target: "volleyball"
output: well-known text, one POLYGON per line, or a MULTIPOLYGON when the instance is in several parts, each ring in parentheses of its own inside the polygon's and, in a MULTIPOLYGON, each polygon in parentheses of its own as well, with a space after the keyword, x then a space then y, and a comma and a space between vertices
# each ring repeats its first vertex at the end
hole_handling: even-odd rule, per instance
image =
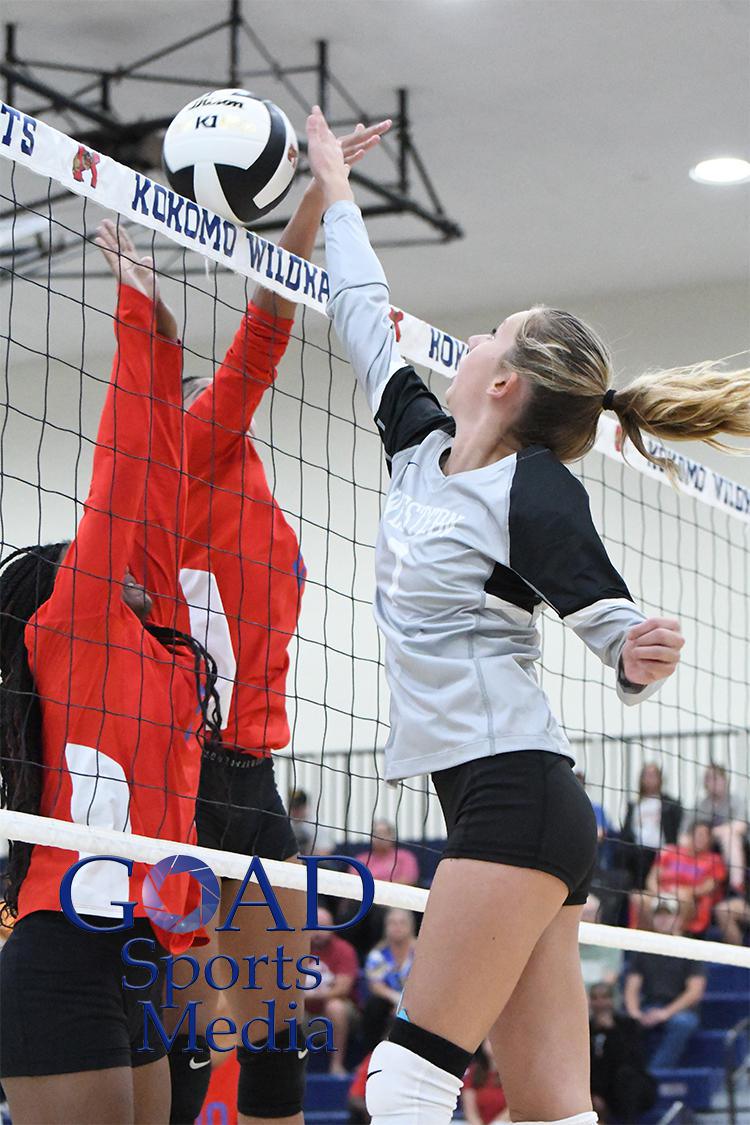
POLYGON ((180 194, 238 224, 249 225, 273 209, 286 195, 292 183, 298 162, 298 145, 295 132, 285 113, 271 101, 261 99, 243 89, 223 89, 201 95, 178 112, 167 129, 163 145, 163 164, 171 187, 180 194))

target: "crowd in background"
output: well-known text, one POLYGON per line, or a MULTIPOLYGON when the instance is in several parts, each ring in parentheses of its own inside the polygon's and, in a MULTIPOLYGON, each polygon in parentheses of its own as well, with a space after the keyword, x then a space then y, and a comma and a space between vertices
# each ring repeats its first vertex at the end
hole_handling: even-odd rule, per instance
MULTIPOLYGON (((727 770, 713 763, 704 772, 704 795, 693 810, 684 810, 678 799, 664 791, 661 768, 650 762, 641 770, 638 793, 629 804, 621 829, 613 825, 600 804, 592 800, 599 830, 597 874, 583 916, 585 921, 634 926, 666 934, 680 934, 741 944, 750 942, 750 872, 747 815, 738 796, 730 792, 727 770)), ((699 1023, 707 973, 700 962, 654 954, 625 955, 620 949, 585 944, 581 946, 582 971, 590 999, 592 1094, 602 1122, 633 1122, 656 1101, 656 1072, 678 1066, 699 1023)), ((407 910, 374 907, 361 922, 338 932, 324 929, 312 934, 312 952, 320 958, 321 984, 307 1001, 308 1016, 323 1015, 331 1021, 335 1048, 329 1059, 330 1074, 353 1075, 349 1094, 350 1122, 369 1122, 363 1096, 369 1056, 397 1014, 399 999, 413 961, 419 917, 407 910)), ((370 847, 346 851, 367 865, 377 880, 424 886, 416 850, 398 843, 395 826, 383 818, 374 822, 370 847)), ((488 1040, 478 1051, 465 1077, 462 1098, 463 1117, 472 1125, 509 1120, 500 1078, 488 1040)), ((320 826, 306 794, 298 789, 289 798, 290 816, 301 853, 327 855, 341 850, 331 830, 320 826)), ((350 919, 359 904, 330 898, 320 902, 319 925, 328 926, 350 919)))
MULTIPOLYGON (((660 766, 647 762, 641 771, 637 795, 630 801, 621 827, 614 826, 601 805, 592 799, 599 831, 598 861, 594 887, 584 909, 584 920, 742 944, 750 941, 750 898, 748 816, 738 795, 731 793, 727 771, 719 764, 708 765, 703 778, 704 793, 693 809, 684 809, 678 799, 665 791, 660 766)), ((700 1021, 700 1005, 707 977, 701 962, 653 954, 624 955, 620 949, 582 944, 582 969, 590 1000, 592 1094, 602 1122, 634 1121, 654 1103, 658 1092, 655 1073, 678 1066, 700 1021)), ((332 1073, 354 1072, 349 1101, 351 1122, 368 1122, 363 1091, 370 1053, 396 1015, 400 994, 412 963, 418 917, 407 911, 373 908, 363 922, 337 934, 322 932, 312 941, 325 975, 310 1009, 332 1019, 337 1050, 329 1067, 332 1073)), ((350 853, 368 865, 376 879, 413 885, 425 884, 414 849, 398 843, 394 826, 384 819, 374 822, 370 848, 350 853)), ((505 1098, 488 1041, 479 1050, 465 1078, 462 1105, 465 1119, 473 1125, 507 1120, 505 1098)), ((300 847, 323 855, 340 850, 328 830, 314 827, 316 819, 305 794, 297 790, 289 801, 300 847)), ((320 912, 321 925, 350 918, 357 905, 330 899, 320 912)))

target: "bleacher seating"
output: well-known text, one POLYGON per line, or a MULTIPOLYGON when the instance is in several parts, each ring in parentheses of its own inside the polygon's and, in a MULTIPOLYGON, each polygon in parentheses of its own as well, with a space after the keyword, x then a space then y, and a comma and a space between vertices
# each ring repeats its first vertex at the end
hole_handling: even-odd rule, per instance
MULTIPOLYGON (((688 1046, 682 1066, 671 1070, 657 1072, 656 1076, 659 1082, 659 1098, 654 1108, 642 1118, 641 1125, 651 1125, 658 1120, 675 1100, 684 1101, 689 1109, 697 1111, 709 1109, 713 1098, 723 1086, 725 1077, 725 1041, 727 1033, 741 1020, 750 1016, 750 971, 735 966, 709 965, 708 970, 707 989, 701 1008, 701 1028, 696 1032, 688 1046)), ((747 1056, 750 1039, 747 1033, 737 1038, 733 1060, 738 1067, 747 1056)))
MULTIPOLYGON (((750 1015, 750 971, 733 966, 709 965, 707 991, 701 1007, 701 1027, 690 1042, 682 1065, 672 1070, 658 1072, 659 1094, 657 1103, 641 1120, 640 1125, 655 1125, 675 1101, 685 1102, 685 1108, 674 1120, 674 1125, 689 1121, 691 1112, 709 1108, 712 1100, 725 1081, 725 1036, 739 1021, 750 1015)), ((350 1080, 318 1072, 314 1065, 309 1076, 305 1107, 306 1119, 312 1125, 333 1125, 347 1120, 347 1093, 350 1080)), ((413 850, 419 861, 419 886, 430 887, 445 841, 445 839, 415 841, 403 840, 400 844, 413 850)), ((746 1033, 738 1038, 734 1050, 734 1062, 737 1067, 746 1059, 750 1045, 750 1035, 746 1033)), ((362 842, 343 841, 333 849, 338 855, 351 855, 362 850, 362 842)), ((718 932, 709 932, 708 937, 720 939, 718 932)), ((356 1060, 349 1058, 348 1063, 353 1064, 356 1060)))
MULTIPOLYGON (((688 1121, 689 1111, 707 1109, 724 1082, 724 1043, 727 1032, 750 1013, 750 970, 713 964, 709 968, 706 997, 702 1006, 703 1023, 688 1047, 683 1067, 658 1073, 659 1097, 655 1107, 642 1118, 641 1125, 655 1125, 676 1100, 685 1102, 685 1113, 675 1119, 674 1125, 688 1121)), ((310 1073, 305 1106, 306 1120, 312 1125, 336 1125, 347 1120, 347 1093, 350 1080, 319 1073, 310 1073)), ((738 1065, 747 1057, 749 1038, 746 1033, 737 1040, 734 1063, 738 1065)))

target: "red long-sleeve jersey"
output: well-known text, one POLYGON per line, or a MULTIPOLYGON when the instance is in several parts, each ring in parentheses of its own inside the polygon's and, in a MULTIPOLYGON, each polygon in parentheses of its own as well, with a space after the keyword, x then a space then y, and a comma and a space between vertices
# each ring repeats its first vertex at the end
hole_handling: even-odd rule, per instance
MULTIPOLYGON (((194 841, 194 807, 200 771, 200 748, 193 732, 198 724, 198 697, 192 655, 175 656, 154 638, 122 600, 122 581, 127 567, 143 573, 155 596, 153 617, 168 625, 177 605, 177 576, 185 507, 185 479, 181 472, 182 424, 181 347, 152 333, 153 303, 131 287, 121 287, 115 324, 117 347, 110 386, 100 424, 90 489, 77 533, 59 569, 51 597, 26 625, 25 640, 42 710, 43 783, 40 812, 46 816, 159 838, 194 841)), ((121 918, 118 902, 139 900, 146 865, 135 863, 131 877, 120 863, 98 862, 83 867, 73 883, 73 903, 80 914, 121 918)), ((19 916, 38 910, 60 910, 60 878, 82 853, 36 845, 20 892, 19 916)), ((170 908, 186 913, 194 905, 188 878, 170 885, 170 908)), ((175 952, 190 946, 193 935, 169 935, 157 929, 157 937, 175 952)))
POLYGON ((213 655, 219 667, 224 743, 237 750, 267 754, 288 744, 290 734, 285 705, 289 642, 297 627, 305 572, 298 541, 271 492, 262 462, 247 431, 263 394, 275 379, 277 366, 285 350, 293 321, 271 317, 251 303, 222 365, 211 384, 186 413, 185 434, 190 479, 186 536, 181 573, 181 588, 189 607, 192 633, 213 655))

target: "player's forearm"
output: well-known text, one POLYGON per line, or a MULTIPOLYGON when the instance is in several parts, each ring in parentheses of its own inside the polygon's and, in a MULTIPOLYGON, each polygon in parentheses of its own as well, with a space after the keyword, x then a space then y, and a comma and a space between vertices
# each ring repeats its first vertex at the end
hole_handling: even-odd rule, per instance
MULTIPOLYGON (((312 181, 306 190, 297 208, 283 232, 278 245, 301 258, 308 259, 312 256, 324 209, 324 200, 322 190, 316 182, 312 181)), ((283 298, 259 285, 253 295, 253 302, 257 307, 270 314, 282 318, 294 318, 297 304, 283 298)))
POLYGON ((164 341, 154 342, 152 334, 153 304, 144 296, 127 285, 119 290, 115 330, 117 349, 113 362, 110 386, 100 420, 94 457, 91 489, 87 504, 92 510, 118 520, 120 540, 132 540, 135 533, 135 520, 139 517, 143 491, 148 473, 153 429, 159 422, 158 409, 168 410, 161 400, 164 384, 159 368, 167 365, 169 375, 179 383, 181 359, 179 345, 164 341))
POLYGON ((166 456, 162 449, 152 450, 152 436, 159 423, 159 412, 171 409, 162 399, 163 388, 169 384, 158 368, 166 364, 170 379, 176 379, 178 389, 181 356, 179 346, 165 341, 154 342, 152 334, 153 306, 149 299, 131 287, 124 285, 120 287, 115 328, 117 346, 110 383, 99 424, 89 493, 84 505, 84 515, 79 523, 72 560, 77 570, 75 597, 78 608, 103 602, 101 578, 121 582, 131 558, 137 527, 144 514, 144 495, 153 457, 166 456))
POLYGON ((373 415, 377 414, 384 389, 392 375, 405 365, 397 347, 390 315, 390 299, 388 286, 382 266, 371 246, 360 212, 350 201, 338 201, 325 212, 326 257, 331 291, 328 312, 353 368, 367 395, 373 415))

